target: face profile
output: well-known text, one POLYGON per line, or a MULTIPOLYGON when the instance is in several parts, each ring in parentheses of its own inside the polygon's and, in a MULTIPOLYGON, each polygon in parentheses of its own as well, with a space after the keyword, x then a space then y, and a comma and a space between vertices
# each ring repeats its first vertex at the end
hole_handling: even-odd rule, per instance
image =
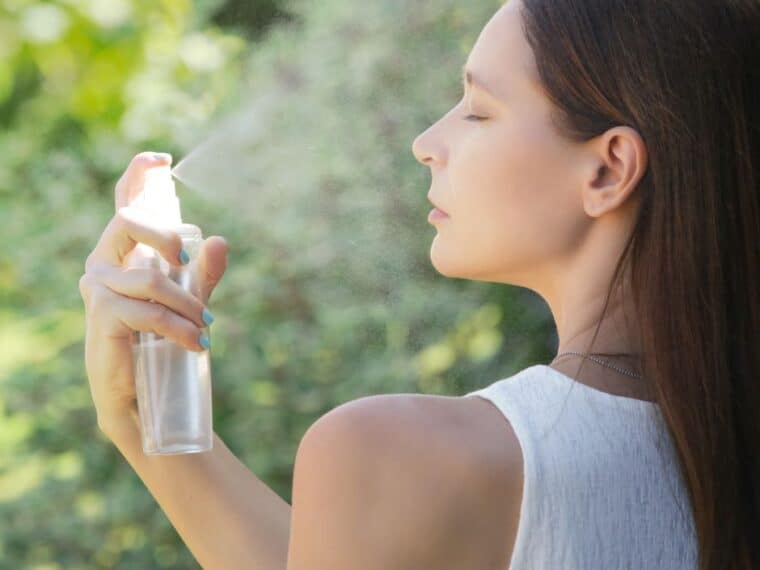
POLYGON ((449 217, 435 221, 436 234, 431 249, 431 263, 444 276, 527 286, 546 295, 553 275, 582 245, 594 220, 584 210, 582 187, 591 173, 581 157, 586 148, 570 142, 558 134, 552 122, 552 106, 540 87, 532 51, 524 36, 521 22, 520 3, 512 1, 498 10, 482 31, 465 64, 463 71, 463 97, 448 113, 415 139, 412 150, 417 160, 431 169, 432 179, 429 197, 449 217))

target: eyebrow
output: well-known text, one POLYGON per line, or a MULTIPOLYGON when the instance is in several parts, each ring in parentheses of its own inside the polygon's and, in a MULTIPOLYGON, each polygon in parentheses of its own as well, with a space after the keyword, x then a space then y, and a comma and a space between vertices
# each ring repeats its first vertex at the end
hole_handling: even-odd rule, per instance
POLYGON ((462 69, 463 77, 462 78, 463 84, 469 85, 471 87, 475 87, 489 95, 493 98, 497 100, 501 101, 502 99, 494 93, 494 91, 489 88, 482 82, 474 77, 472 71, 468 70, 465 63, 462 69))

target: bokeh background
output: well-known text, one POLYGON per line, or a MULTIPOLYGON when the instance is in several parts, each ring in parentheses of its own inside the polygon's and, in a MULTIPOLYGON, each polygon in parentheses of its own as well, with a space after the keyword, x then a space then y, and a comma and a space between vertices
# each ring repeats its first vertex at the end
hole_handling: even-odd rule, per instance
POLYGON ((0 7, 0 240, 4 245, 0 254, 0 569, 199 568, 159 507, 119 452, 98 432, 83 363, 84 307, 77 288, 85 260, 114 212, 113 186, 132 156, 142 150, 169 151, 177 161, 190 154, 195 187, 179 188, 184 218, 202 227, 205 235, 224 235, 230 244, 229 270, 211 298, 214 428, 235 454, 289 503, 294 456, 301 436, 318 417, 348 400, 379 393, 460 395, 552 357, 557 343, 549 311, 537 294, 522 288, 444 278, 430 265, 429 250, 436 229, 427 223, 430 172, 411 155, 411 142, 461 98, 461 68, 482 27, 503 2, 494 0, 285 1, 281 0, 64 0, 45 2, 2 0, 0 7), (192 154, 209 139, 220 144, 192 154))

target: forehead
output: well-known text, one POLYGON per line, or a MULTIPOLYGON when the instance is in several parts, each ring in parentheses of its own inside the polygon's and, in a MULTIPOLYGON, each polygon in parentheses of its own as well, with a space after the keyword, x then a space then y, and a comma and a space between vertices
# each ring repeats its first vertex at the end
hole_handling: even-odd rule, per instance
POLYGON ((491 84, 502 92, 508 93, 518 86, 535 86, 537 82, 537 73, 532 50, 524 36, 520 11, 520 1, 510 0, 500 8, 483 28, 469 56, 467 66, 477 76, 483 77, 491 84))

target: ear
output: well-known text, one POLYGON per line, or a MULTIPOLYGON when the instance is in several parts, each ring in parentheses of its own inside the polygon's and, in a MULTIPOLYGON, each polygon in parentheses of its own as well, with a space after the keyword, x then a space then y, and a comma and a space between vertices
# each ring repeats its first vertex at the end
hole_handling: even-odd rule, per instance
POLYGON ((618 126, 608 130, 591 142, 591 172, 582 190, 583 209, 590 217, 599 217, 606 213, 614 210, 631 198, 647 168, 648 158, 646 146, 642 138, 635 129, 625 126, 618 126))

